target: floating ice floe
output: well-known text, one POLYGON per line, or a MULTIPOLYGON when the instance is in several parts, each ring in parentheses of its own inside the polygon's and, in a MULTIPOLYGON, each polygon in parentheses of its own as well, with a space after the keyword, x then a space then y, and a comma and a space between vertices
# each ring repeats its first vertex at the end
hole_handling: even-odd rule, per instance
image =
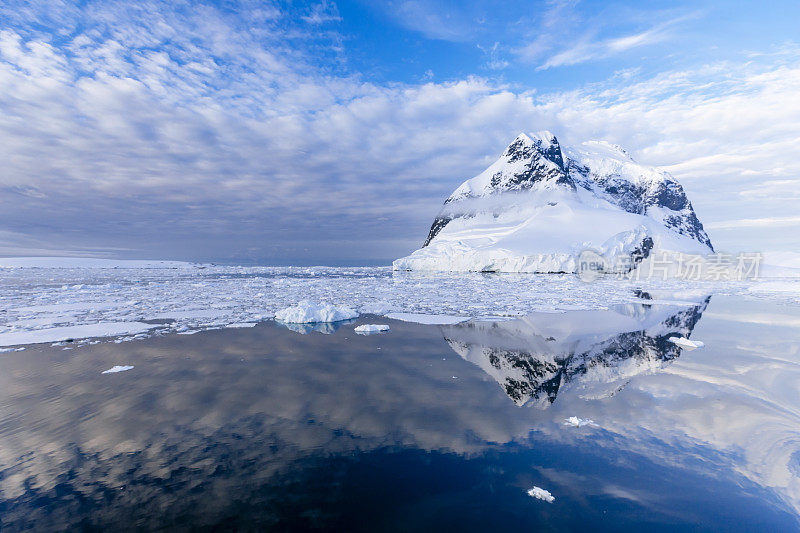
POLYGON ((565 425, 573 427, 583 427, 587 426, 594 427, 599 427, 593 420, 589 419, 584 419, 574 416, 565 419, 564 424, 565 425))
POLYGON ((670 337, 666 340, 690 351, 704 346, 704 343, 700 341, 693 341, 689 339, 681 337, 670 337))
POLYGON ((0 353, 12 352, 21 351, 25 350, 25 347, 18 347, 16 348, 0 348, 0 353))
POLYGON ((440 315, 416 313, 405 313, 395 312, 384 315, 388 318, 408 322, 431 325, 450 325, 455 324, 469 320, 470 317, 446 315, 440 315))
POLYGON ((228 324, 224 327, 229 328, 251 328, 256 326, 257 324, 254 322, 239 322, 241 323, 236 323, 228 324))
POLYGON ((115 336, 142 333, 155 326, 140 322, 98 322, 100 323, 48 328, 26 331, 16 331, 0 333, 0 346, 9 346, 27 344, 62 342, 66 339, 79 339, 95 337, 115 336))
POLYGON ((384 324, 364 324, 354 328, 355 333, 362 335, 367 335, 389 331, 390 327, 384 324))
POLYGON ((117 365, 115 366, 102 372, 102 374, 108 374, 122 372, 130 370, 134 368, 134 366, 132 365, 117 365))
POLYGON ((527 491, 527 493, 531 497, 543 500, 549 503, 553 503, 555 499, 553 495, 549 491, 536 486, 535 486, 527 491))
POLYGON ((336 322, 344 320, 353 319, 358 317, 358 313, 347 307, 328 304, 319 304, 306 300, 304 300, 295 305, 278 311, 275 315, 276 320, 287 323, 321 323, 336 322))

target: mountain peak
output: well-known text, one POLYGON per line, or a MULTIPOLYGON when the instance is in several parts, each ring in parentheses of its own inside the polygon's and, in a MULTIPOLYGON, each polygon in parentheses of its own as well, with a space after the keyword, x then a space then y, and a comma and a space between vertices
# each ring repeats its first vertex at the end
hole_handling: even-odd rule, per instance
POLYGON ((521 142, 521 143, 529 145, 533 143, 533 141, 530 136, 523 132, 520 132, 516 137, 512 143, 513 144, 517 142, 521 142))
POLYGON ((544 147, 548 147, 552 145, 558 145, 558 141, 554 134, 547 130, 541 130, 531 134, 531 138, 538 144, 544 147))
POLYGON ((570 272, 577 268, 576 250, 590 248, 609 252, 608 258, 627 257, 638 263, 655 248, 672 252, 704 254, 714 250, 681 185, 666 172, 636 163, 618 146, 602 142, 586 143, 577 148, 563 148, 549 130, 517 135, 500 158, 478 175, 462 183, 448 198, 433 223, 421 250, 395 263, 396 268, 424 269, 570 272))
POLYGON ((546 150, 554 145, 558 146, 559 144, 557 139, 554 134, 547 130, 541 130, 528 134, 524 132, 519 133, 511 143, 507 149, 516 146, 525 146, 523 147, 536 146, 539 150, 546 150))
POLYGON ((514 139, 504 152, 503 155, 509 162, 513 162, 524 159, 531 159, 537 151, 542 157, 556 165, 560 169, 564 169, 564 158, 558 141, 552 133, 546 130, 542 130, 531 134, 521 133, 514 139))

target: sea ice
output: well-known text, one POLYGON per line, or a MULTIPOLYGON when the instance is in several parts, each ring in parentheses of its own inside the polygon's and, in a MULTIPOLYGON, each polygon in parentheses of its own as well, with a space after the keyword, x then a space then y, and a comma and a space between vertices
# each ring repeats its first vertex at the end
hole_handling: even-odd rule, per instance
POLYGON ((126 335, 144 332, 154 326, 140 322, 98 322, 100 323, 49 328, 26 331, 15 331, 0 333, 0 346, 10 346, 28 344, 61 342, 66 339, 76 339, 96 337, 126 335))
POLYGON ((353 330, 358 334, 363 335, 367 335, 389 331, 390 327, 388 325, 380 324, 366 324, 358 326, 353 330))
POLYGON ((404 313, 396 312, 384 315, 388 318, 408 322, 431 325, 450 325, 455 324, 469 320, 470 317, 447 315, 443 315, 416 313, 404 313))
POLYGON ((100 373, 104 374, 108 374, 122 372, 130 370, 134 368, 134 366, 132 365, 117 365, 100 373))
POLYGON ((335 322, 357 318, 359 313, 347 307, 331 305, 326 303, 320 304, 307 300, 303 300, 296 305, 282 309, 275 314, 275 319, 282 322, 289 323, 322 323, 335 322))
POLYGON ((530 496, 538 499, 543 500, 549 503, 553 503, 555 499, 553 495, 548 491, 539 487, 535 486, 526 492, 530 496))
POLYGON ((681 347, 690 351, 704 346, 704 343, 700 341, 695 341, 682 337, 669 337, 667 340, 681 347))
POLYGON ((605 309, 612 305, 640 301, 634 291, 652 294, 649 304, 675 300, 690 301, 686 291, 707 294, 742 294, 751 299, 765 298, 788 303, 797 301, 798 292, 748 291, 756 282, 696 282, 651 280, 631 282, 602 279, 586 284, 572 274, 537 275, 460 273, 394 272, 388 267, 252 267, 185 264, 173 267, 160 263, 118 262, 105 268, 51 257, 47 262, 14 260, 14 267, 0 268, 0 347, 92 337, 201 331, 230 324, 255 323, 274 317, 276 312, 301 300, 346 302, 350 317, 360 314, 377 314, 425 324, 447 324, 478 317, 524 316, 534 312, 579 309, 605 309), (103 324, 128 324, 120 331, 103 324), (59 329, 74 327, 79 330, 67 331, 59 329))

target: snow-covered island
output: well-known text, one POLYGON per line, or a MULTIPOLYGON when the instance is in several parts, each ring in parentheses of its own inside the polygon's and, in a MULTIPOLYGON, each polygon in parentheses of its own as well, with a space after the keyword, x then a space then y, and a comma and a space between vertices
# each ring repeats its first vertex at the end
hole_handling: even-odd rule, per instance
POLYGON ((575 148, 563 148, 552 133, 545 131, 530 135, 520 134, 506 149, 500 158, 479 175, 462 183, 450 196, 433 222, 422 248, 392 263, 396 270, 527 272, 576 272, 582 253, 601 257, 606 271, 627 272, 656 255, 676 258, 681 254, 704 256, 713 252, 713 247, 681 185, 668 172, 636 163, 621 147, 600 141, 586 142, 575 148))

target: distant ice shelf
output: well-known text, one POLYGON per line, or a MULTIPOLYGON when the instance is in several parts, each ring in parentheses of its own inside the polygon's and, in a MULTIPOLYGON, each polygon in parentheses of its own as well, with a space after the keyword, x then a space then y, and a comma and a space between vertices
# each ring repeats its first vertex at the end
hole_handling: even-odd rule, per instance
POLYGON ((83 269, 89 268, 94 269, 129 269, 152 268, 162 268, 177 269, 192 268, 197 264, 180 261, 152 260, 126 260, 80 257, 10 257, 0 258, 0 268, 34 268, 83 269))

